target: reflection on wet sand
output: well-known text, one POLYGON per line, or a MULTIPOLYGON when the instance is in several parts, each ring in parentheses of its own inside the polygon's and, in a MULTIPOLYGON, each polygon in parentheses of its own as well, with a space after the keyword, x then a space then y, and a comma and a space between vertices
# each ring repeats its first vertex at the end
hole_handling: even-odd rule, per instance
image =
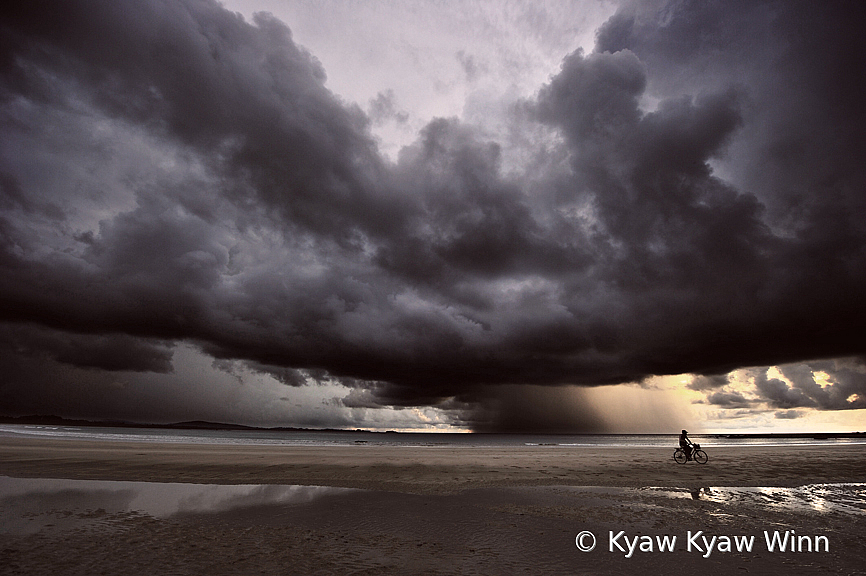
POLYGON ((0 526, 0 533, 15 534, 36 533, 44 526, 57 526, 120 514, 143 514, 156 518, 166 518, 185 513, 215 513, 256 506, 298 504, 307 503, 322 496, 351 492, 352 489, 315 486, 281 485, 230 485, 77 480, 61 479, 25 479, 0 476, 0 507, 4 520, 0 526))
POLYGON ((468 489, 448 495, 427 495, 308 486, 268 485, 230 485, 0 478, 0 571, 4 574, 80 574, 111 573, 143 576, 160 573, 230 575, 258 573, 297 575, 443 573, 511 574, 516 573, 573 574, 674 573, 686 575, 723 574, 799 574, 856 573, 866 560, 861 538, 866 505, 866 484, 816 484, 792 488, 752 488, 701 486, 694 488, 646 488, 547 486, 468 489), (706 534, 757 535, 769 529, 826 537, 829 553, 790 556, 756 551, 745 553, 714 554, 708 559, 679 547, 675 554, 636 554, 631 559, 611 552, 603 541, 593 553, 583 554, 575 546, 575 534, 586 529, 602 539, 610 533, 678 535, 683 544, 688 531, 702 530, 706 534))
POLYGON ((647 487, 640 490, 673 498, 689 498, 731 505, 738 504, 754 505, 772 509, 803 513, 826 513, 831 512, 854 515, 866 515, 866 483, 841 483, 837 484, 815 484, 793 487, 701 487, 685 489, 658 487, 647 487))
MULTIPOLYGON (((137 513, 157 518, 167 518, 186 513, 217 513, 257 506, 303 504, 325 496, 367 491, 322 486, 282 485, 233 485, 54 479, 28 479, 0 476, 0 509, 4 514, 4 521, 0 528, 0 533, 16 532, 15 518, 26 517, 30 526, 39 525, 33 521, 41 516, 63 517, 71 515, 137 513)), ((800 513, 838 513, 857 516, 866 515, 866 483, 838 483, 834 484, 814 484, 795 487, 717 487, 703 486, 691 488, 653 487, 636 488, 598 487, 570 487, 569 491, 589 494, 598 493, 629 498, 645 496, 700 500, 731 506, 744 505, 800 513)))

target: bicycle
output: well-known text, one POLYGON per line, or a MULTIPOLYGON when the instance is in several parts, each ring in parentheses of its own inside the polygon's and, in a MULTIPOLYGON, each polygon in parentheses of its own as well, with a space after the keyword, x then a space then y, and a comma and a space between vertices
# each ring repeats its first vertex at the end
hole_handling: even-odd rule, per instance
POLYGON ((691 458, 687 458, 685 451, 681 448, 677 448, 674 452, 673 459, 679 464, 684 464, 690 459, 702 464, 707 463, 708 459, 706 452, 701 449, 700 444, 694 443, 691 458))

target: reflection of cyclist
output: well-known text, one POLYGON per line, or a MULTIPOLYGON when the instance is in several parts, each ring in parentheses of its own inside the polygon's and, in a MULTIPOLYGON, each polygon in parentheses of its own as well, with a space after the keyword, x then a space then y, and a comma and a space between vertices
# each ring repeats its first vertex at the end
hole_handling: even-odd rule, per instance
POLYGON ((687 460, 691 460, 692 446, 693 444, 688 437, 688 434, 686 430, 682 430, 682 432, 679 438, 679 442, 680 446, 686 454, 687 460))

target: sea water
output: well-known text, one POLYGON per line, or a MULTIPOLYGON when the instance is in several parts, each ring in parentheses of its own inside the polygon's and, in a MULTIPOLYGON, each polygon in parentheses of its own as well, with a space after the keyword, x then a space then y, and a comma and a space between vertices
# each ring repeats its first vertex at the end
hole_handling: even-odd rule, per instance
MULTIPOLYGON (((376 445, 418 447, 433 446, 488 447, 528 446, 574 448, 611 447, 656 448, 678 446, 678 434, 582 434, 578 435, 461 433, 411 433, 328 430, 287 430, 269 429, 231 430, 79 426, 0 424, 0 437, 17 437, 137 442, 239 445, 326 446, 355 446, 376 445)), ((866 444, 866 436, 841 436, 837 437, 720 435, 716 434, 702 435, 695 434, 692 439, 706 447, 739 446, 782 446, 813 445, 828 446, 866 444)))

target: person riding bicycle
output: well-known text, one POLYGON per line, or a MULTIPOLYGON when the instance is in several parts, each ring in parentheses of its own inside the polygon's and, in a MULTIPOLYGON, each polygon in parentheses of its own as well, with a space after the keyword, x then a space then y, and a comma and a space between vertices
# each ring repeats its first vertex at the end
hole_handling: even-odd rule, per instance
POLYGON ((685 453, 686 454, 687 460, 691 460, 692 448, 693 444, 688 437, 688 433, 686 430, 682 430, 682 432, 679 438, 679 444, 685 453))

